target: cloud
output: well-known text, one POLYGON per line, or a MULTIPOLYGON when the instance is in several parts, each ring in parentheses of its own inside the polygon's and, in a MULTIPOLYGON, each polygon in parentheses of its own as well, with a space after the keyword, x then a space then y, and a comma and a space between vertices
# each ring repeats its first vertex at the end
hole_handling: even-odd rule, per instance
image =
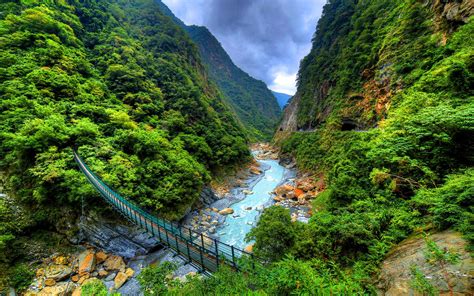
POLYGON ((162 0, 175 14, 187 24, 205 25, 216 36, 236 64, 255 78, 262 80, 273 89, 291 94, 295 93, 295 76, 299 67, 300 60, 309 53, 311 46, 311 39, 316 28, 316 24, 326 0, 162 0))

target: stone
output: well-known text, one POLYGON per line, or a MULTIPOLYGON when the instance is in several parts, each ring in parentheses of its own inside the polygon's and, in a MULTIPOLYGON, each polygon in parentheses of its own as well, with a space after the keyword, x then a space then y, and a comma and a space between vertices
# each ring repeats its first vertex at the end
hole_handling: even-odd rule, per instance
POLYGON ((96 259, 96 263, 99 264, 103 262, 107 259, 108 256, 105 252, 101 251, 100 251, 95 254, 96 259))
POLYGON ((233 212, 235 211, 231 208, 226 208, 224 209, 220 211, 219 210, 219 214, 223 215, 227 215, 235 213, 233 212))
POLYGON ((105 277, 109 274, 108 273, 106 270, 102 269, 98 271, 98 276, 101 277, 105 277))
POLYGON ((244 249, 244 251, 248 253, 252 253, 253 251, 254 244, 249 244, 251 245, 247 245, 244 249))
POLYGON ((220 223, 216 220, 213 220, 211 223, 211 225, 215 225, 214 226, 219 224, 220 223))
POLYGON ((260 169, 254 166, 252 166, 252 168, 251 166, 249 170, 252 174, 257 175, 259 175, 263 172, 260 169))
POLYGON ((285 195, 294 190, 294 187, 288 184, 284 184, 276 188, 274 191, 275 194, 278 195, 282 196, 285 195))
POLYGON ((216 231, 216 227, 210 227, 208 231, 210 232, 208 233, 214 234, 216 231))
POLYGON ((80 278, 79 275, 75 274, 77 275, 73 275, 71 278, 72 281, 74 282, 78 282, 80 278))
POLYGON ((247 211, 252 210, 252 208, 250 205, 250 207, 246 207, 245 210, 249 210, 247 211))
POLYGON ((63 282, 53 286, 49 286, 42 289, 37 295, 38 296, 54 296, 67 295, 71 293, 76 287, 76 285, 72 283, 68 282, 63 282))
POLYGON ((294 191, 294 195, 298 198, 304 194, 305 193, 302 189, 298 188, 297 187, 294 191))
POLYGON ((65 256, 60 255, 55 257, 54 256, 53 261, 54 263, 60 265, 67 265, 68 263, 68 258, 65 256))
POLYGON ((115 278, 116 274, 117 273, 110 273, 109 276, 108 274, 104 280, 105 281, 111 281, 115 278))
POLYGON ((464 239, 460 233, 450 230, 441 232, 430 235, 430 239, 436 243, 442 249, 446 249, 451 252, 459 254, 459 262, 453 265, 449 264, 443 267, 438 264, 431 264, 427 262, 425 255, 427 249, 425 239, 420 235, 411 237, 400 243, 389 252, 382 263, 379 277, 377 281, 378 295, 394 296, 395 295, 418 295, 409 284, 412 278, 411 267, 415 265, 424 275, 427 280, 438 290, 440 295, 472 295, 474 288, 474 275, 472 272, 474 269, 474 260, 466 249, 468 242, 464 239), (449 276, 448 280, 452 288, 452 294, 446 282, 446 275, 449 276))
POLYGON ((45 278, 44 285, 47 286, 52 286, 56 285, 56 281, 55 280, 51 278, 47 278, 46 280, 45 278))
POLYGON ((206 228, 209 228, 211 226, 210 223, 206 222, 206 221, 202 222, 201 221, 201 225, 206 228))
POLYGON ((80 276, 90 273, 94 270, 96 262, 95 254, 89 251, 85 251, 79 255, 78 260, 78 272, 80 276))
POLYGON ((283 201, 285 199, 280 196, 275 196, 273 199, 274 201, 279 202, 283 201))
POLYGON ((127 268, 125 272, 125 273, 129 278, 133 276, 135 272, 132 268, 127 268))
POLYGON ((82 292, 81 286, 78 286, 73 292, 71 296, 81 296, 82 292))
POLYGON ((216 208, 212 208, 212 211, 217 213, 220 211, 216 208))
POLYGON ((250 195, 254 193, 253 191, 245 189, 245 190, 242 191, 242 193, 246 195, 250 195))
POLYGON ((126 266, 121 256, 116 255, 112 255, 108 257, 104 263, 104 266, 105 270, 109 271, 114 270, 124 270, 126 266))
POLYGON ((67 277, 72 273, 72 269, 69 267, 65 265, 59 265, 53 264, 55 265, 49 265, 45 270, 44 274, 46 278, 50 278, 59 281, 66 278, 67 277))
POLYGON ((115 289, 119 289, 128 279, 128 277, 126 273, 122 272, 118 272, 114 280, 114 287, 115 289))
POLYGON ((44 276, 45 272, 44 268, 39 268, 36 272, 36 277, 39 278, 43 276, 44 276))

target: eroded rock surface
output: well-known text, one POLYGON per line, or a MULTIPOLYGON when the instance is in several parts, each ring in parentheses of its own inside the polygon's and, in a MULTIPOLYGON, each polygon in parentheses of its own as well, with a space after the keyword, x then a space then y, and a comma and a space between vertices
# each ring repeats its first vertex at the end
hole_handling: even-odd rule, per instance
POLYGON ((378 295, 390 296, 401 295, 417 295, 410 285, 412 277, 411 270, 411 266, 417 266, 420 271, 424 274, 426 279, 439 291, 440 295, 451 295, 446 280, 446 274, 453 291, 453 295, 473 295, 474 287, 473 283, 474 277, 474 262, 469 253, 465 249, 468 243, 462 238, 461 234, 453 231, 446 231, 434 234, 430 237, 441 249, 445 248, 451 252, 457 252, 460 256, 460 262, 454 265, 449 265, 444 269, 437 265, 429 264, 425 258, 426 246, 425 240, 420 236, 408 239, 402 242, 388 254, 387 258, 383 261, 377 287, 379 288, 378 295))

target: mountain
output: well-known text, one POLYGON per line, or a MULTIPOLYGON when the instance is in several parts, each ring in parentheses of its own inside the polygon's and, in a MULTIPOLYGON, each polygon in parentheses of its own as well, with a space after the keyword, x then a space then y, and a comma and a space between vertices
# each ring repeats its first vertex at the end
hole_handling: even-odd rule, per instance
MULTIPOLYGON (((384 268, 382 261, 390 250, 407 237, 447 230, 462 232, 466 244, 472 249, 474 234, 472 223, 474 168, 474 4, 470 1, 443 1, 385 0, 367 1, 329 0, 325 6, 312 41, 312 50, 300 63, 297 92, 285 109, 283 119, 274 139, 288 158, 295 158, 298 168, 314 175, 324 189, 316 198, 313 204, 314 213, 309 223, 300 231, 282 239, 299 238, 286 254, 298 254, 304 248, 304 255, 296 255, 303 260, 320 260, 334 262, 363 278, 384 268)), ((378 282, 374 279, 367 281, 382 290, 378 294, 409 294, 416 290, 405 277, 405 290, 378 282)), ((453 293, 453 287, 431 280, 423 283, 438 293, 453 293)), ((425 246, 433 252, 440 250, 427 234, 424 242, 420 238, 419 253, 425 246)), ((400 273, 411 274, 413 281, 427 269, 410 269, 399 264, 400 273)), ((360 289, 371 290, 370 285, 360 289)))
POLYGON ((197 45, 211 80, 215 82, 224 95, 227 101, 249 132, 250 136, 254 139, 263 140, 269 139, 273 133, 277 123, 280 118, 281 112, 277 101, 264 82, 256 79, 252 77, 235 65, 232 60, 219 42, 206 27, 198 26, 187 26, 173 14, 171 10, 164 4, 158 0, 160 7, 165 14, 169 16, 180 26, 186 30, 191 38, 197 45))
POLYGON ((278 92, 272 91, 272 93, 275 97, 276 98, 279 105, 282 110, 290 100, 292 96, 284 93, 280 93, 278 92))
POLYGON ((224 101, 220 92, 208 78, 198 50, 185 31, 162 13, 154 1, 109 1, 1 1, 0 12, 0 172, 18 207, 0 198, 0 263, 7 262, 19 254, 11 246, 17 236, 34 232, 36 225, 48 230, 66 215, 72 224, 80 213, 80 203, 82 199, 92 204, 98 200, 97 195, 78 170, 72 156, 74 148, 103 180, 127 197, 161 216, 176 220, 181 218, 197 200, 202 190, 216 170, 241 164, 250 158, 245 132, 224 101), (15 224, 5 217, 15 214, 15 224), (20 205, 26 210, 20 214, 20 205))

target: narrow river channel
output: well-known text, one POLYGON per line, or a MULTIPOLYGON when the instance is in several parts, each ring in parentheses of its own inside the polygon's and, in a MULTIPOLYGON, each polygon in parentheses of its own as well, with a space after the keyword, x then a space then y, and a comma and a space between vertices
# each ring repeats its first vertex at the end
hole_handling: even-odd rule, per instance
POLYGON ((282 182, 287 175, 288 171, 275 160, 258 160, 262 168, 269 168, 264 171, 264 177, 257 182, 251 190, 251 194, 249 194, 242 200, 230 206, 235 212, 231 215, 227 216, 224 224, 218 230, 219 239, 226 243, 242 249, 250 243, 245 242, 245 236, 255 225, 264 207, 267 207, 273 203, 271 192, 282 182))

